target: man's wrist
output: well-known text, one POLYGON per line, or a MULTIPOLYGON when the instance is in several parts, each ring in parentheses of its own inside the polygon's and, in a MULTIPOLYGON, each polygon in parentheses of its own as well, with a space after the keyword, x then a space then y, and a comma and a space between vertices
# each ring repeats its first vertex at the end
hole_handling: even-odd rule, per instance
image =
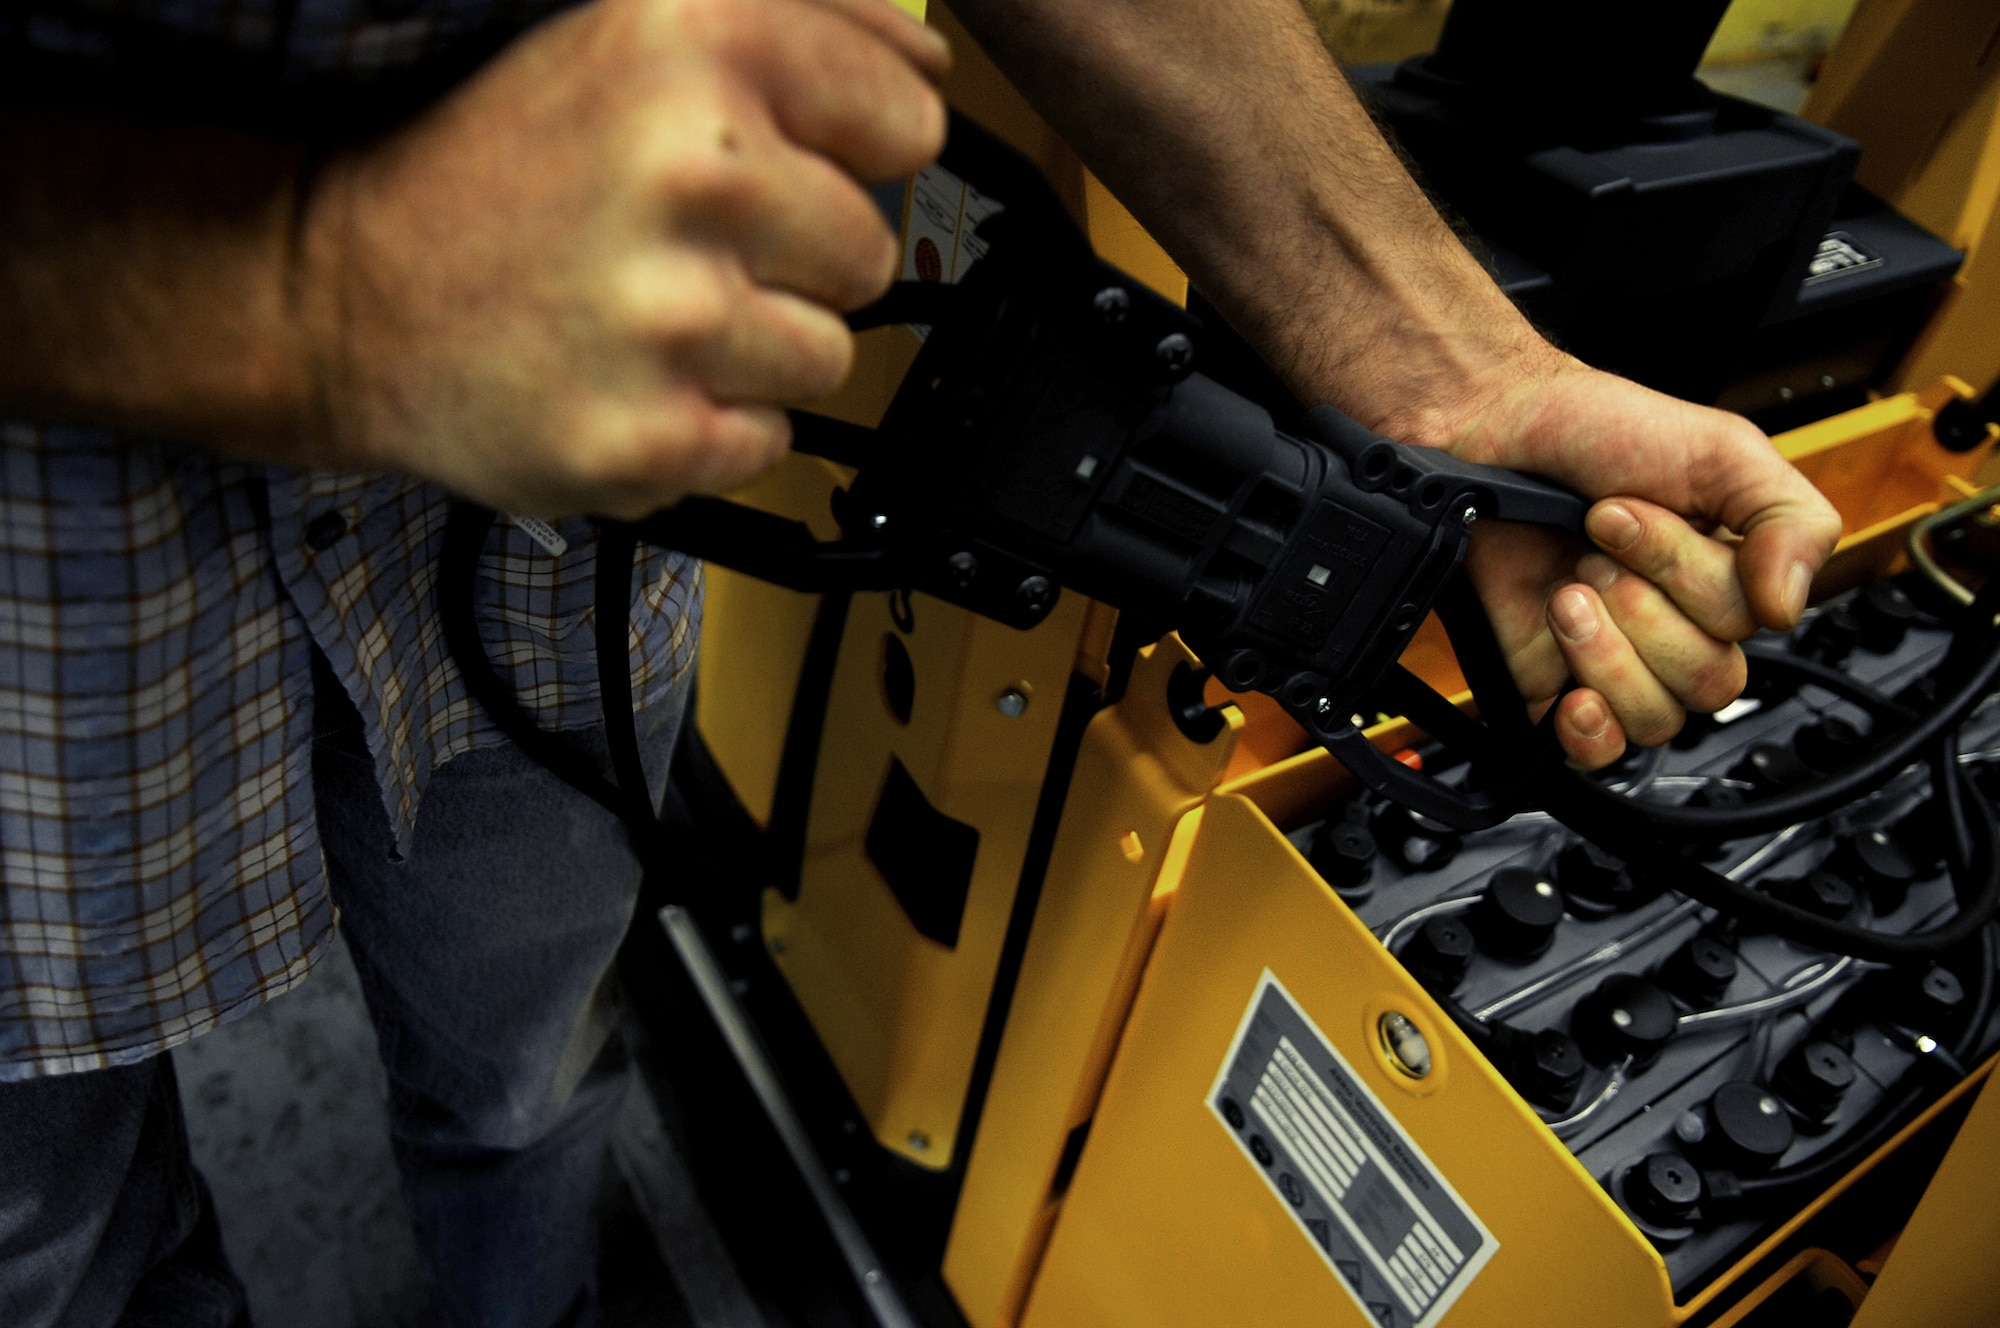
POLYGON ((306 158, 302 147, 236 131, 200 126, 148 124, 103 114, 17 109, 0 113, 0 173, 10 186, 0 201, 0 340, 14 350, 0 361, 0 402, 25 413, 167 433, 261 460, 296 460, 311 390, 299 327, 293 257, 300 234, 298 182, 306 158))

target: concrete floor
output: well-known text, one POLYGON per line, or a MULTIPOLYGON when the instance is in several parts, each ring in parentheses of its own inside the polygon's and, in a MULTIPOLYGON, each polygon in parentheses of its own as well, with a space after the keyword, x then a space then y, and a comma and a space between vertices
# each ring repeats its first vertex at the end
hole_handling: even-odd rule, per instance
MULTIPOLYGON (((245 1018, 183 1046, 175 1053, 193 1153, 214 1194, 228 1252, 247 1288, 254 1320, 267 1328, 408 1328, 426 1322, 427 1293, 387 1138, 387 1085, 350 957, 338 941, 305 984, 245 1018)), ((601 1218, 605 1255, 601 1270, 604 1328, 759 1328, 759 1321, 644 1088, 636 1085, 621 1115, 601 1218), (671 1272, 661 1250, 672 1250, 671 1272)))

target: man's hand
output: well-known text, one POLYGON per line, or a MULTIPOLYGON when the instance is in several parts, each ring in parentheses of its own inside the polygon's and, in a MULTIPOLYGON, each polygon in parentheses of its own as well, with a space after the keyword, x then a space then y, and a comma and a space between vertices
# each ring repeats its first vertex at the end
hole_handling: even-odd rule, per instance
POLYGON ((728 489, 771 463, 789 443, 784 408, 829 392, 849 370, 853 342, 838 314, 874 300, 894 277, 895 240, 860 183, 906 176, 940 150, 946 118, 931 81, 948 61, 942 40, 882 0, 598 0, 536 28, 417 121, 329 163, 308 201, 299 282, 319 407, 320 451, 351 465, 412 471, 504 510, 552 516, 586 512, 637 518, 691 491, 728 489))
POLYGON ((905 176, 937 153, 946 121, 933 83, 948 63, 943 41, 884 0, 596 0, 532 29, 434 107, 376 140, 339 149, 307 179, 305 145, 237 129, 64 109, 0 108, 0 408, 174 435, 259 461, 412 472, 514 513, 642 515, 692 490, 729 488, 772 460, 789 439, 782 408, 823 394, 846 374, 853 346, 838 313, 873 300, 894 275, 894 238, 861 183, 905 176))
POLYGON ((1576 364, 1538 337, 1447 228, 1354 99, 1296 0, 1092 0, 954 0, 954 11, 1303 402, 1332 404, 1378 433, 1552 478, 1598 500, 1590 525, 1598 555, 1541 531, 1481 524, 1469 564, 1526 696, 1546 704, 1569 674, 1583 685, 1562 700, 1556 728, 1572 760, 1599 767, 1621 753, 1626 737, 1659 743, 1679 728, 1684 705, 1720 706, 1740 689, 1744 665, 1733 643, 1758 625, 1789 627, 1840 529, 1830 506, 1742 419, 1682 403, 1576 364))
POLYGON ((1589 368, 1547 349, 1519 348, 1491 368, 1489 392, 1433 393, 1447 404, 1377 421, 1387 433, 1447 447, 1463 459, 1507 466, 1557 480, 1597 501, 1586 520, 1595 553, 1545 529, 1489 523, 1476 528, 1468 564, 1524 696, 1538 715, 1572 678, 1579 686, 1561 699, 1555 731, 1573 762, 1595 769, 1619 757, 1627 740, 1657 746, 1679 730, 1687 708, 1713 711, 1735 699, 1745 682, 1747 664, 1735 644, 1761 627, 1789 628, 1800 616, 1813 575, 1830 553, 1842 529, 1836 512, 1755 427, 1739 417, 1686 403, 1589 368))

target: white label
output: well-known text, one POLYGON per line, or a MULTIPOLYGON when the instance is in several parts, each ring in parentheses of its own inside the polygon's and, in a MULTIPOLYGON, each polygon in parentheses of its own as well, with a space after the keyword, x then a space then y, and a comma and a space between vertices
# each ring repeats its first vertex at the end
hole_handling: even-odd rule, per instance
MULTIPOLYGON (((986 251, 986 243, 973 232, 982 220, 1001 209, 1001 205, 946 169, 933 165, 920 172, 913 182, 909 223, 904 243, 902 280, 956 284, 986 251)), ((929 334, 926 326, 911 325, 921 339, 929 334)))
POLYGON ((548 522, 536 517, 509 514, 509 519, 552 556, 561 557, 569 547, 565 538, 548 522))
POLYGON ((1379 1328, 1431 1328, 1497 1251, 1498 1243, 1394 1117, 1269 970, 1264 971, 1207 1102, 1357 1307, 1379 1328))

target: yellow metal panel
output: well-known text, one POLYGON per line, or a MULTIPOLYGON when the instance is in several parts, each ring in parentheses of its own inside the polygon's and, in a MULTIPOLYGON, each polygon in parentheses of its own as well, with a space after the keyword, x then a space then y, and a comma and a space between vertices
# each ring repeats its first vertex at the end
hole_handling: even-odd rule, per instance
POLYGON ((1867 1292, 1868 1286, 1846 1262, 1824 1249, 1803 1250, 1717 1321, 1714 1328, 1732 1328, 1743 1321, 1774 1295, 1801 1280, 1817 1292, 1830 1288, 1838 1291, 1852 1304, 1858 1305, 1867 1292))
POLYGON ((1220 795, 1199 812, 1199 831, 1103 1094, 1092 1133, 1028 1303, 1023 1328, 1363 1325, 1368 1322, 1205 1101, 1262 971, 1272 970, 1498 1239, 1498 1250, 1444 1319, 1447 1325, 1619 1328, 1669 1324, 1675 1317, 1664 1263, 1593 1180, 1250 802, 1220 795), (1375 1016, 1393 1007, 1423 1028, 1438 1067, 1418 1085, 1389 1069, 1372 1031, 1375 1016))
POLYGON ((1835 45, 1856 7, 1856 0, 1735 0, 1726 11, 1702 58, 1702 63, 1743 63, 1785 58, 1802 58, 1822 55, 1835 45))
POLYGON ((888 595, 856 598, 834 674, 796 903, 767 891, 762 924, 773 955, 879 1141, 925 1167, 948 1166, 980 1030, 1089 601, 1066 594, 1043 625, 1024 633, 922 596, 914 596, 908 633, 897 627, 888 595), (866 853, 864 841, 893 758, 900 761, 934 808, 979 830, 980 839, 961 929, 953 949, 920 935, 866 853), (886 642, 893 637, 908 651, 916 682, 909 723, 899 726, 886 704, 882 679, 886 642), (995 703, 1010 687, 1028 696, 1026 710, 1011 719, 995 703))
POLYGON ((1957 375, 1983 391, 2000 373, 2000 128, 2000 10, 1988 0, 1864 0, 1811 93, 1805 115, 1863 142, 1857 180, 1968 253, 1943 303, 1892 380, 1900 388, 1920 387, 1945 374, 1957 375))
MULTIPOLYGON (((1112 617, 1069 595, 1041 628, 1021 634, 919 596, 913 632, 898 632, 883 596, 856 600, 840 652, 812 795, 807 848, 797 901, 766 897, 763 928, 779 965, 879 1141, 921 1165, 943 1168, 952 1158, 958 1121, 1054 735, 1073 666, 1098 672, 1112 617), (961 934, 952 950, 918 934, 865 852, 864 839, 892 758, 900 760, 933 807, 978 829, 981 841, 961 934), (917 679, 916 705, 906 728, 888 715, 882 691, 883 641, 893 633, 906 644, 917 679), (1031 693, 1026 714, 1009 720, 994 705, 1007 686, 1031 693)), ((743 670, 697 717, 705 737, 728 736, 725 770, 755 810, 767 807, 809 614, 773 592, 725 591, 715 673, 743 670), (762 662, 755 651, 763 610, 779 613, 773 662, 762 662)), ((1116 200, 1095 183, 941 5, 931 5, 927 19, 953 40, 956 62, 944 88, 948 100, 1035 160, 1105 256, 1176 300, 1184 299, 1185 279, 1116 200)), ((917 343, 900 327, 865 347, 850 383, 816 410, 872 424, 907 369, 917 343)))
POLYGON ((1325 46, 1342 65, 1397 61, 1434 49, 1450 6, 1448 0, 1304 0, 1304 6, 1313 19, 1325 46))
MULTIPOLYGON (((1922 383, 1942 374, 1955 375, 1984 392, 2000 377, 2000 209, 1987 214, 1985 227, 1970 247, 1967 260, 1951 284, 1938 311, 1919 336, 1891 383, 1900 386, 1922 383)), ((2000 138, 1996 138, 1993 160, 2000 164, 2000 138)))
POLYGON ((1222 732, 1206 745, 1189 740, 1170 720, 1166 686, 1176 667, 1196 663, 1175 637, 1142 651, 1122 700, 1094 718, 1082 744, 954 1221, 942 1271, 972 1328, 996 1328, 1014 1323, 1059 1200, 1053 1184, 1070 1131, 1089 1118, 1167 900, 1155 887, 1178 878, 1169 863, 1186 848, 1176 828, 1214 785, 1233 748, 1242 717, 1230 709, 1222 732))
POLYGON ((2000 1175, 2000 1093, 1988 1083, 1960 1129, 1959 1134, 1852 1324, 1854 1328, 1898 1328, 1920 1324, 1930 1328, 1986 1328, 2000 1313, 2000 1261, 1993 1256, 2000 1243, 2000 1207, 1994 1203, 1995 1178, 2000 1175))
POLYGON ((1982 452, 1952 453, 1938 445, 1931 428, 1935 412, 1951 399, 1971 395, 1965 383, 1945 378, 1921 392, 1899 394, 1787 433, 1774 440, 1782 454, 1824 493, 1842 513, 1844 530, 1851 532, 1868 527, 1916 505, 1932 501, 1946 476, 1969 476, 1978 465, 1982 452))
MULTIPOLYGON (((706 585, 694 723, 737 798, 760 826, 768 823, 785 732, 819 598, 794 592, 712 565, 705 568, 706 585)), ((844 481, 844 471, 817 458, 790 453, 776 467, 731 496, 752 506, 808 520, 820 538, 837 534, 827 510, 829 494, 844 481)))
POLYGON ((1172 302, 1185 306, 1188 284, 1186 276, 1126 209, 1095 176, 1082 172, 1087 232, 1097 254, 1172 302))

